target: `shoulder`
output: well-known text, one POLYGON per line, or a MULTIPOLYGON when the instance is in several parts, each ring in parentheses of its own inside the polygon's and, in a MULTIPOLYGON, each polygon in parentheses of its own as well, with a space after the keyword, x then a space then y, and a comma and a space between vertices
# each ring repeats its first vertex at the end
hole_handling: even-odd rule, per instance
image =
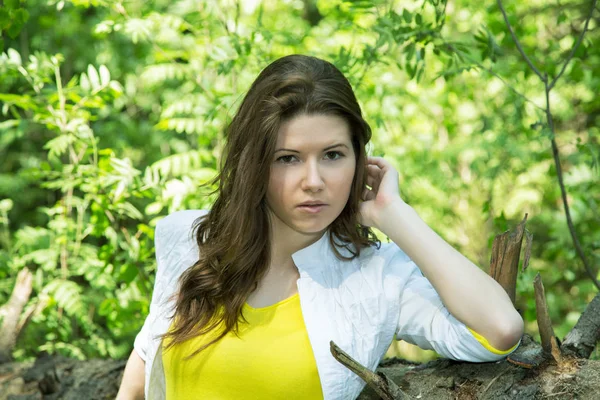
POLYGON ((170 214, 158 221, 155 231, 155 248, 157 263, 157 279, 165 279, 169 281, 178 275, 186 268, 190 266, 197 260, 198 254, 197 245, 194 237, 193 226, 195 221, 200 217, 207 214, 209 210, 182 210, 170 214))
POLYGON ((164 243, 174 239, 181 239, 182 236, 190 232, 193 224, 198 218, 207 214, 208 214, 209 210, 182 210, 171 213, 159 220, 156 226, 155 233, 156 239, 164 243))
POLYGON ((362 250, 359 258, 361 264, 374 264, 381 265, 386 275, 394 275, 406 278, 416 272, 420 273, 419 269, 409 256, 395 243, 391 241, 389 242, 382 242, 379 247, 373 246, 362 250))

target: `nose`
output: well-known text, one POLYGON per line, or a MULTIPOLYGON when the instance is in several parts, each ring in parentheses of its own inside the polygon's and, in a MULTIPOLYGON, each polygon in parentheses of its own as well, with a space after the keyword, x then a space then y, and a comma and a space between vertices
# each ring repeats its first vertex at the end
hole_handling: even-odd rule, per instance
POLYGON ((321 175, 319 168, 318 162, 314 161, 308 161, 305 163, 304 174, 302 185, 302 190, 309 190, 314 192, 318 192, 324 188, 324 182, 321 175))

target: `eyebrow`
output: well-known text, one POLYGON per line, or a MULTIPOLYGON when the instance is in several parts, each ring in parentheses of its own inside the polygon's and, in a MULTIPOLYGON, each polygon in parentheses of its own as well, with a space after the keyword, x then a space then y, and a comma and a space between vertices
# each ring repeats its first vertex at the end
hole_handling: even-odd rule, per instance
MULTIPOLYGON (((348 150, 348 146, 342 143, 338 143, 327 147, 322 150, 325 151, 338 147, 344 147, 348 150)), ((282 151, 286 151, 294 153, 300 153, 299 151, 290 149, 280 148, 275 151, 275 153, 282 151)))

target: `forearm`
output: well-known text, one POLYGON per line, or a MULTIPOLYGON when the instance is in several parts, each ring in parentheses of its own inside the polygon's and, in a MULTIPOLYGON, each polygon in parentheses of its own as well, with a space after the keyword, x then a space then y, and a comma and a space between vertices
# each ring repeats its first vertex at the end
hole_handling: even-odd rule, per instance
POLYGON ((145 363, 137 353, 135 350, 133 350, 126 365, 120 387, 117 395, 116 400, 143 400, 145 397, 144 389, 145 377, 144 369, 145 363))
POLYGON ((395 243, 414 261, 434 287, 451 314, 467 326, 486 338, 491 345, 499 350, 506 350, 513 346, 522 335, 523 322, 503 288, 489 276, 446 242, 421 219, 413 208, 400 199, 388 205, 376 223, 376 227, 384 233, 395 243))

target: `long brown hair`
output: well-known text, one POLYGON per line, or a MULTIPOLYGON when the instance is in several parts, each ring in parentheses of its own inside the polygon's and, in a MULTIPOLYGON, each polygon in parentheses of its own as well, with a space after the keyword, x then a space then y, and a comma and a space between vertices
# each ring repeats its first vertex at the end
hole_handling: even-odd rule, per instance
POLYGON ((366 177, 366 145, 371 137, 371 128, 364 119, 350 84, 341 72, 331 63, 311 56, 289 55, 275 61, 266 67, 252 84, 239 109, 225 131, 226 141, 219 173, 211 184, 218 185, 216 201, 210 212, 194 222, 195 237, 199 250, 199 260, 180 276, 172 329, 162 337, 170 339, 167 348, 220 327, 222 331, 215 339, 197 349, 187 358, 195 355, 222 338, 231 330, 238 336, 238 324, 244 303, 266 272, 270 263, 270 228, 266 199, 267 187, 279 129, 282 123, 301 114, 320 114, 340 116, 346 120, 351 128, 352 143, 356 157, 355 174, 347 204, 339 216, 329 227, 329 240, 338 259, 350 260, 360 255, 361 248, 380 244, 371 229, 358 223, 357 215, 366 177), (345 257, 337 250, 335 238, 351 253, 352 257, 345 257))

